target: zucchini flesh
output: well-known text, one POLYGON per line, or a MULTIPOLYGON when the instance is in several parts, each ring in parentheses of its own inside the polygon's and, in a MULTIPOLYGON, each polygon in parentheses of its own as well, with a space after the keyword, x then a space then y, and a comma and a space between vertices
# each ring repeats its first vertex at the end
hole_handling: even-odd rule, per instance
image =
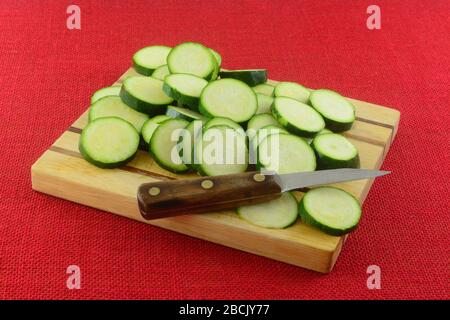
POLYGON ((310 106, 293 99, 284 97, 276 97, 271 109, 274 116, 278 121, 284 127, 291 133, 304 137, 313 137, 325 127, 325 123, 321 115, 310 106))
POLYGON ((283 128, 281 128, 278 123, 277 125, 268 125, 261 128, 256 131, 251 130, 247 130, 247 134, 249 138, 250 146, 250 158, 249 163, 253 164, 257 163, 257 149, 259 144, 268 136, 272 134, 289 133, 283 128))
POLYGON ((221 78, 231 78, 239 80, 244 82, 250 86, 255 86, 267 82, 267 69, 249 69, 247 70, 231 70, 221 71, 219 74, 221 78))
POLYGON ((252 117, 249 121, 247 125, 247 131, 252 130, 255 132, 264 127, 271 125, 280 127, 280 125, 276 119, 269 113, 266 113, 262 114, 257 114, 252 117))
POLYGON ((270 113, 271 111, 271 106, 274 100, 274 98, 261 93, 256 93, 257 98, 258 106, 256 114, 266 113, 270 113))
POLYGON ((294 196, 291 193, 287 192, 282 194, 280 198, 266 202, 253 205, 239 207, 237 210, 239 217, 248 222, 261 227, 278 229, 285 228, 293 224, 297 220, 298 214, 298 204, 294 196))
POLYGON ((167 64, 167 57, 171 50, 171 48, 166 46, 150 46, 141 49, 136 52, 133 56, 133 62, 135 70, 139 73, 148 76, 152 75, 155 69, 163 65, 167 64))
POLYGON ((360 163, 359 158, 358 151, 354 145, 345 137, 338 134, 330 133, 325 133, 315 137, 312 143, 312 146, 316 154, 318 167, 320 169, 354 168, 359 168, 360 163))
POLYGON ((154 78, 158 79, 163 81, 164 80, 166 76, 170 74, 170 72, 167 65, 163 65, 154 70, 154 71, 151 76, 154 78))
POLYGON ((263 94, 269 96, 273 96, 274 94, 274 87, 266 83, 262 83, 264 84, 260 84, 253 87, 251 88, 255 91, 254 92, 263 94))
POLYGON ((312 92, 310 96, 310 101, 313 108, 319 112, 325 120, 326 126, 328 129, 334 132, 339 132, 349 130, 352 126, 355 119, 355 108, 348 100, 337 93, 333 91, 325 89, 320 89, 312 92))
POLYGON ((165 77, 164 82, 163 89, 166 94, 184 105, 186 105, 196 111, 198 110, 198 106, 201 93, 204 88, 208 83, 207 81, 202 78, 193 75, 185 74, 172 74, 165 77))
POLYGON ((361 207, 359 201, 351 195, 343 190, 332 187, 321 187, 312 189, 305 194, 299 204, 299 211, 301 219, 304 223, 311 225, 323 231, 328 234, 336 236, 340 236, 350 232, 356 228, 359 222, 361 214, 361 207))
POLYGON ((173 102, 173 98, 167 96, 163 89, 163 81, 157 79, 152 77, 146 77, 134 76, 126 79, 123 83, 120 95, 122 101, 132 108, 140 112, 153 116, 165 113, 167 105, 173 102))
POLYGON ((238 123, 242 123, 247 121, 256 113, 257 107, 257 103, 256 94, 246 84, 241 81, 233 79, 221 79, 216 81, 211 82, 203 89, 200 100, 199 111, 207 117, 226 117, 238 123))
POLYGON ((201 138, 197 139, 194 148, 194 163, 195 167, 201 175, 212 176, 239 173, 246 171, 248 164, 248 150, 246 144, 246 137, 231 128, 227 126, 215 126, 203 131, 201 138))
POLYGON ((144 124, 142 128, 142 135, 143 139, 147 145, 148 145, 153 134, 156 129, 159 125, 161 123, 169 119, 170 119, 170 117, 165 115, 159 115, 154 117, 147 120, 144 124))
POLYGON ((220 117, 215 117, 206 122, 203 128, 205 130, 215 126, 222 126, 224 125, 234 129, 240 132, 244 131, 242 127, 239 124, 228 118, 220 117))
POLYGON ((206 47, 198 43, 191 42, 187 42, 176 46, 171 51, 167 58, 167 63, 170 73, 181 73, 190 74, 209 80, 217 67, 217 62, 210 50, 206 47))
POLYGON ((97 119, 91 122, 84 128, 80 137, 79 148, 80 152, 84 159, 98 167, 105 168, 114 168, 122 166, 132 159, 136 154, 139 144, 139 135, 135 128, 128 122, 117 117, 107 117, 97 119))
POLYGON ((107 96, 100 99, 90 106, 89 113, 89 121, 95 120, 99 118, 108 117, 118 117, 123 119, 131 123, 140 134, 144 122, 148 120, 148 115, 139 112, 129 107, 123 103, 120 97, 116 96, 107 96))
POLYGON ((104 97, 109 96, 119 96, 120 91, 121 89, 121 85, 116 85, 114 86, 106 87, 98 90, 92 95, 91 100, 91 104, 95 103, 95 102, 104 97))
POLYGON ((160 124, 153 133, 151 138, 149 151, 155 160, 162 168, 175 173, 180 173, 185 172, 189 169, 182 161, 179 155, 177 145, 179 138, 183 131, 183 130, 189 123, 182 119, 169 119, 160 124))
POLYGON ((293 82, 280 82, 275 88, 274 93, 275 97, 286 97, 291 98, 306 104, 307 103, 309 102, 310 90, 309 90, 301 85, 293 82))
POLYGON ((193 148, 196 140, 203 127, 203 120, 195 120, 190 122, 181 135, 177 145, 178 147, 180 156, 184 164, 185 164, 189 167, 193 167, 194 161, 193 148))
POLYGON ((314 152, 310 146, 302 138, 289 134, 272 134, 266 137, 258 146, 258 168, 263 168, 269 171, 273 171, 280 174, 298 172, 314 171, 316 168, 316 160, 314 152))
POLYGON ((194 120, 200 120, 205 121, 208 119, 199 113, 186 108, 171 106, 170 105, 167 109, 166 115, 172 118, 180 118, 190 122, 194 120))

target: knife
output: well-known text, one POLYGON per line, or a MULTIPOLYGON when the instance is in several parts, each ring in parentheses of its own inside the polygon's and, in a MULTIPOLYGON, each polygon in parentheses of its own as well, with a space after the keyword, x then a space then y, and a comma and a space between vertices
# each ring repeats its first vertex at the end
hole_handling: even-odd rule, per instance
POLYGON ((148 220, 193 213, 212 212, 268 201, 280 197, 283 192, 313 186, 348 181, 372 178, 389 174, 389 171, 384 171, 360 169, 346 169, 325 170, 310 172, 301 172, 285 174, 276 174, 272 172, 260 172, 256 171, 244 173, 179 180, 163 181, 142 184, 138 190, 137 196, 139 208, 143 217, 148 220))

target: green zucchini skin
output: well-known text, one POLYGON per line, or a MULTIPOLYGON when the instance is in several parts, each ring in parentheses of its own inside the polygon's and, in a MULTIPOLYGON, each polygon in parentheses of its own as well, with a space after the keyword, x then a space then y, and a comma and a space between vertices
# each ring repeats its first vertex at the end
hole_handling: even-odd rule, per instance
POLYGON ((255 86, 266 82, 267 80, 267 70, 265 69, 255 69, 253 70, 233 70, 221 71, 219 74, 221 78, 231 78, 236 79, 242 81, 246 83, 250 86, 255 86))
POLYGON ((190 96, 183 94, 176 89, 172 87, 170 87, 167 83, 163 83, 163 91, 169 96, 176 100, 183 105, 187 106, 191 109, 198 112, 198 108, 200 97, 196 97, 190 96))
POLYGON ((205 122, 209 119, 197 112, 193 111, 192 110, 180 107, 168 106, 166 114, 168 116, 171 118, 177 118, 185 120, 189 122, 191 122, 195 120, 200 120, 204 122, 205 122))
POLYGON ((353 122, 346 123, 340 122, 324 117, 323 116, 326 126, 326 128, 336 133, 342 132, 350 130, 353 125, 353 122))
POLYGON ((275 100, 271 107, 271 110, 272 114, 277 121, 289 132, 295 135, 306 138, 312 138, 318 133, 315 131, 313 132, 300 129, 293 125, 286 119, 280 115, 280 113, 276 110, 275 105, 275 100))
MULTIPOLYGON (((346 160, 336 159, 329 156, 319 151, 319 149, 316 145, 317 139, 313 139, 313 140, 310 144, 316 156, 317 164, 317 169, 320 170, 334 169, 345 168, 360 168, 360 163, 359 152, 353 158, 346 160)), ((331 133, 335 136, 336 134, 331 133)), ((324 133, 327 135, 328 133, 324 133)))
POLYGON ((319 152, 318 152, 316 148, 314 148, 314 143, 311 143, 311 147, 312 146, 316 156, 317 164, 317 169, 320 170, 334 169, 345 168, 360 168, 360 159, 358 154, 353 158, 349 160, 342 160, 334 159, 323 154, 319 152))
POLYGON ((155 105, 141 100, 128 93, 123 85, 120 92, 120 97, 125 104, 139 112, 144 113, 152 117, 157 115, 161 115, 166 113, 168 105, 155 105))
POLYGON ((114 163, 105 163, 95 160, 89 156, 89 155, 84 148, 80 137, 79 147, 79 151, 85 160, 94 165, 100 168, 107 169, 112 169, 124 166, 136 156, 138 150, 131 156, 125 160, 114 163))
POLYGON ((136 71, 140 74, 146 76, 151 76, 155 69, 149 69, 139 65, 135 62, 133 62, 133 66, 136 71))
MULTIPOLYGON (((322 231, 327 234, 334 236, 342 236, 351 232, 357 229, 358 225, 357 223, 351 227, 343 229, 334 228, 326 225, 319 222, 310 215, 305 207, 304 200, 304 196, 299 203, 299 215, 303 223, 310 225, 322 231)), ((349 194, 351 196, 358 202, 358 200, 349 194)), ((333 188, 335 187, 328 187, 333 188)))

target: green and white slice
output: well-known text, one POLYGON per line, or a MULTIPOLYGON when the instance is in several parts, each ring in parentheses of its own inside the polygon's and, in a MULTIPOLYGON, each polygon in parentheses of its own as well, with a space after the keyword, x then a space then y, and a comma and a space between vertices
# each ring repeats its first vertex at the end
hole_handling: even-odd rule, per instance
POLYGON ((170 75, 170 72, 167 65, 163 65, 154 70, 154 71, 151 76, 154 78, 158 79, 163 81, 167 75, 170 75))
POLYGON ((126 79, 123 83, 120 95, 122 101, 132 108, 140 112, 153 116, 165 113, 168 105, 175 101, 163 91, 163 81, 157 79, 152 77, 143 77, 135 76, 126 79))
POLYGON ((186 105, 197 112, 200 98, 202 91, 209 83, 204 79, 193 75, 187 74, 172 74, 165 77, 164 82, 163 89, 166 94, 184 105, 186 105))
POLYGON ((276 97, 271 109, 274 116, 282 126, 292 133, 306 138, 313 137, 325 127, 325 123, 321 115, 310 106, 291 98, 281 97, 276 97))
POLYGON ((259 204, 244 206, 237 208, 237 212, 240 218, 248 222, 261 227, 279 229, 285 228, 293 224, 297 220, 298 214, 298 204, 294 196, 291 193, 287 192, 282 194, 280 198, 259 204))
POLYGON ((154 117, 147 120, 144 124, 142 128, 142 135, 143 139, 147 145, 148 145, 154 132, 159 125, 161 123, 169 119, 171 119, 169 116, 165 115, 159 115, 154 117))
POLYGON ((215 71, 218 73, 217 67, 217 62, 210 49, 198 43, 190 42, 186 42, 181 44, 180 44, 173 48, 167 58, 167 63, 170 73, 179 73, 190 74, 209 80, 211 79, 215 71))
POLYGON ((137 51, 133 56, 133 62, 135 70, 139 73, 148 76, 152 75, 155 69, 159 67, 167 64, 167 57, 171 50, 171 48, 166 46, 148 46, 137 51))
POLYGON ((355 108, 351 102, 339 94, 333 91, 325 89, 320 89, 312 92, 310 96, 310 104, 321 114, 325 121, 327 128, 334 132, 339 132, 349 130, 352 126, 355 120, 355 108))
POLYGON ((260 93, 269 96, 273 96, 275 87, 266 83, 262 83, 264 84, 260 84, 253 87, 252 88, 256 93, 260 93))
POLYGON ((231 78, 239 80, 245 83, 250 86, 254 86, 265 83, 267 80, 267 69, 247 69, 245 70, 224 70, 219 73, 221 78, 231 78))
POLYGON ((226 117, 238 123, 242 123, 247 121, 256 113, 257 107, 257 101, 256 94, 252 91, 250 87, 241 81, 233 79, 221 79, 209 83, 203 90, 200 99, 199 111, 207 117, 226 117))
POLYGON ((343 190, 332 187, 318 187, 307 192, 303 197, 299 205, 299 211, 302 222, 313 226, 323 231, 328 234, 336 236, 341 236, 352 231, 357 228, 361 215, 361 207, 359 201, 350 194, 343 190))
POLYGON ((92 95, 91 100, 91 104, 95 103, 95 102, 104 97, 109 96, 119 96, 120 91, 121 89, 121 85, 116 85, 114 86, 106 87, 98 90, 92 95))
POLYGON ((123 119, 127 121, 132 124, 140 134, 142 127, 144 123, 149 117, 148 115, 139 112, 129 107, 123 102, 119 96, 107 96, 100 99, 90 106, 89 113, 88 112, 89 121, 93 121, 99 118, 110 117, 118 117, 123 119))
POLYGON ((310 90, 309 90, 303 86, 297 83, 291 82, 280 82, 275 88, 274 93, 275 97, 286 97, 291 98, 306 104, 307 103, 309 102, 310 90))
POLYGON ((276 172, 280 174, 298 172, 314 171, 316 168, 316 159, 313 149, 302 138, 289 134, 281 134, 269 134, 258 146, 258 168, 263 168, 269 171, 276 172))
POLYGON ((84 159, 98 167, 105 168, 115 168, 124 165, 135 156, 139 145, 139 134, 130 123, 120 118, 114 117, 106 117, 93 120, 84 128, 80 137, 79 150, 84 159))
POLYGON ((222 57, 218 52, 211 48, 209 48, 209 49, 216 61, 219 68, 220 68, 220 67, 222 63, 222 57))
POLYGON ((207 121, 206 117, 199 113, 183 107, 168 106, 167 110, 166 115, 172 118, 180 118, 190 122, 194 120, 198 120, 207 121))
POLYGON ((212 118, 206 122, 203 128, 205 130, 215 126, 227 126, 236 130, 242 133, 244 131, 242 127, 239 124, 228 118, 220 117, 214 117, 216 118, 212 118))
POLYGON ((358 151, 354 145, 345 137, 339 134, 330 133, 326 134, 322 134, 317 136, 313 139, 312 146, 315 151, 317 159, 318 168, 321 169, 354 168, 359 168, 360 164, 358 151))
POLYGON ((189 168, 183 163, 179 155, 177 144, 184 128, 190 123, 182 119, 169 119, 160 124, 153 133, 150 142, 150 147, 149 149, 150 153, 158 164, 163 168, 174 173, 182 173, 188 171, 189 168))
POLYGON ((273 104, 274 98, 271 96, 266 95, 261 93, 256 93, 257 98, 258 106, 256 114, 266 113, 270 113, 271 111, 271 105, 273 104))
POLYGON ((272 125, 275 126, 281 127, 281 126, 275 118, 269 113, 265 113, 261 114, 257 114, 252 117, 249 121, 247 125, 247 131, 251 130, 255 131, 255 132, 264 127, 272 125))
POLYGON ((212 176, 239 173, 243 172, 247 169, 248 163, 248 151, 246 141, 246 136, 238 132, 227 126, 215 126, 203 131, 201 138, 197 139, 194 148, 194 166, 201 175, 212 176))

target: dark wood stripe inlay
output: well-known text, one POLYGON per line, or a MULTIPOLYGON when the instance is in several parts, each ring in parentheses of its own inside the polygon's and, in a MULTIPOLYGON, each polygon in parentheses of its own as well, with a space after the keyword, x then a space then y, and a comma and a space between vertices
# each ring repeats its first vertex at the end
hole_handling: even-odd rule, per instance
POLYGON ((364 122, 375 125, 391 129, 392 131, 394 128, 394 126, 393 125, 387 124, 373 120, 365 119, 357 116, 357 117, 354 118, 359 121, 364 122))
MULTIPOLYGON (((125 167, 117 168, 117 169, 142 175, 162 180, 176 180, 176 178, 164 175, 133 167, 129 166, 123 166, 125 167)), ((55 146, 51 146, 49 150, 69 156, 79 158, 83 158, 80 153, 55 146)))

